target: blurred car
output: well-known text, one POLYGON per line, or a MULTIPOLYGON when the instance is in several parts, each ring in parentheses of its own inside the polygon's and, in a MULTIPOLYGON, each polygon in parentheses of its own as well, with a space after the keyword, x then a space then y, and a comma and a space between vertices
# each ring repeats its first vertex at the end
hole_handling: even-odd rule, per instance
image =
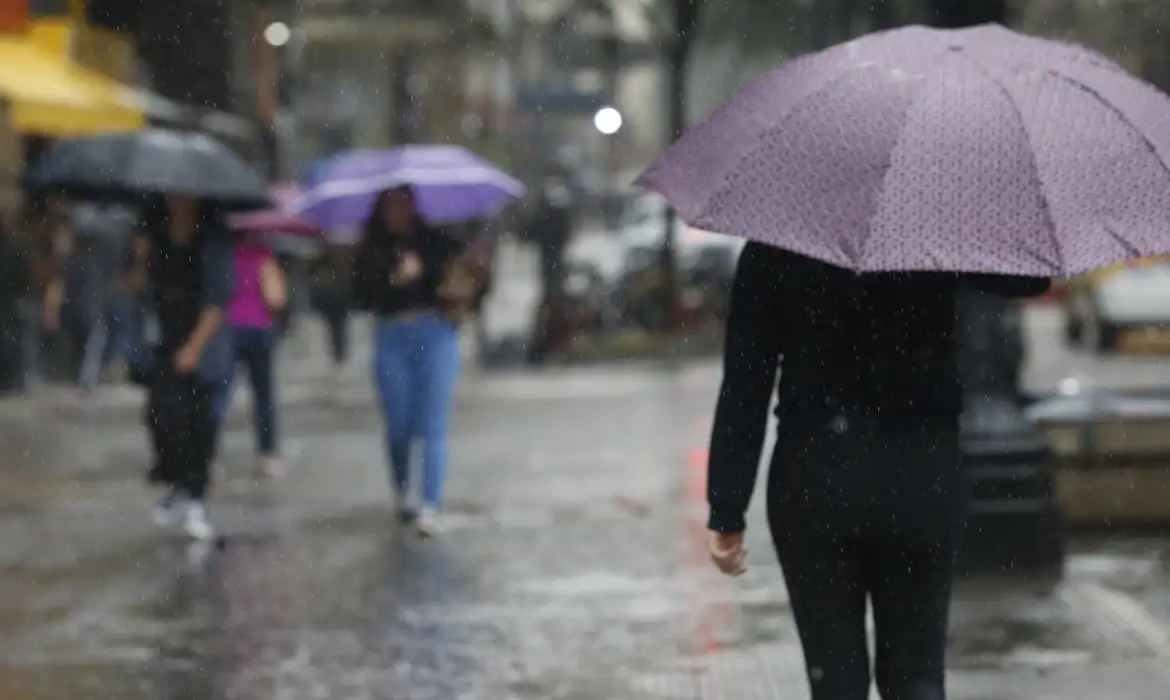
MULTIPOLYGON (((660 247, 665 229, 664 221, 667 211, 665 200, 658 195, 645 195, 634 199, 629 202, 621 218, 618 233, 623 244, 631 248, 660 247)), ((744 243, 743 239, 700 230, 689 226, 676 217, 674 225, 674 234, 681 268, 698 256, 701 249, 722 248, 738 253, 744 243)))
POLYGON ((1135 331, 1156 332, 1170 330, 1170 255, 1138 260, 1107 267, 1069 281, 1064 299, 1066 315, 1066 337, 1070 344, 1095 352, 1114 351, 1127 333, 1135 331))

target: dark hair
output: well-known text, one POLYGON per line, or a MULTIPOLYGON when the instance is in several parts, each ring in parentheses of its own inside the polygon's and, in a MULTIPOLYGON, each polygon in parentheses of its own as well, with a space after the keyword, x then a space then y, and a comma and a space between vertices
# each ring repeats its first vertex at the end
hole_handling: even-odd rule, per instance
MULTIPOLYGON (((369 215, 362 227, 362 232, 355 250, 354 262, 356 266, 369 270, 377 270, 392 264, 393 254, 391 245, 394 239, 380 215, 380 206, 384 199, 392 192, 406 193, 414 202, 414 190, 408 186, 401 186, 379 193, 369 215)), ((420 239, 444 235, 444 229, 428 224, 415 209, 413 237, 420 239)))
MULTIPOLYGON (((414 190, 409 186, 403 185, 379 193, 375 199, 368 216, 362 226, 361 245, 384 243, 391 235, 381 215, 381 206, 385 199, 393 193, 405 194, 413 204, 415 200, 414 190)), ((416 233, 424 233, 430 228, 417 212, 416 205, 414 228, 416 233)))

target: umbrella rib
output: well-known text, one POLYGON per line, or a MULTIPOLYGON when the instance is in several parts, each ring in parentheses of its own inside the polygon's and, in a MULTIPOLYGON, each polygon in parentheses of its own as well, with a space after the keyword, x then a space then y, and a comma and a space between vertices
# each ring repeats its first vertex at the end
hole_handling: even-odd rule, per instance
MULTIPOLYGON (((881 193, 885 193, 885 182, 892 168, 895 154, 905 141, 908 131, 909 116, 915 107, 921 103, 926 90, 921 90, 913 98, 903 114, 903 122, 893 146, 890 150, 879 181, 880 186, 879 193, 873 212, 867 219, 871 221, 881 207, 881 193)), ((872 238, 872 227, 868 225, 857 255, 856 263, 859 269, 866 269, 865 262, 869 243, 872 238)))
POLYGON ((1138 248, 1131 242, 1124 238, 1110 222, 1103 220, 1099 222, 1105 230, 1123 249, 1128 251, 1127 259, 1138 259, 1146 256, 1146 254, 1138 248))
POLYGON ((1170 175, 1170 166, 1165 161, 1155 145, 1146 134, 1133 125, 1122 110, 1118 109, 1116 105, 1099 92, 1087 84, 1080 81, 1073 76, 1048 69, 1042 69, 1044 73, 1070 84, 1093 98, 1103 105, 1116 116, 1123 125, 1141 141, 1168 175, 1170 175))
MULTIPOLYGON (((1034 151, 1029 146, 1027 153, 1040 189, 1044 213, 1049 225, 1048 229, 1057 255, 1059 268, 1062 272, 1067 269, 1065 256, 1056 229, 1056 223, 1050 205, 1046 186, 1037 157, 1034 151)), ((982 63, 967 52, 959 54, 972 66, 986 77, 1004 96, 1016 117, 1025 138, 1025 142, 1030 143, 1030 131, 1022 109, 1010 90, 993 75, 982 63)))

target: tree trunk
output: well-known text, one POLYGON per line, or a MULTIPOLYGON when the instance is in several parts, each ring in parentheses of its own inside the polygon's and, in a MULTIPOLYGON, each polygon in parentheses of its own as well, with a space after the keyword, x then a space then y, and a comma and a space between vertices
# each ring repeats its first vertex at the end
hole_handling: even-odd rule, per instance
POLYGON ((143 59, 148 66, 154 82, 153 87, 160 95, 182 103, 224 111, 231 111, 231 61, 233 54, 230 41, 230 16, 226 0, 173 0, 167 3, 140 1, 141 12, 136 39, 143 59))

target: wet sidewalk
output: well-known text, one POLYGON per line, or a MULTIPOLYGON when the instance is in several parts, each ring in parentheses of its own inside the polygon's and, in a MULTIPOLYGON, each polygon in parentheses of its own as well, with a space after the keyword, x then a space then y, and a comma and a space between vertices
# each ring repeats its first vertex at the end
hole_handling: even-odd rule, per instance
MULTIPOLYGON (((225 441, 213 514, 225 537, 213 547, 192 547, 148 524, 149 496, 139 482, 147 460, 141 431, 128 411, 37 420, 35 411, 3 413, 0 517, 0 698, 77 698, 249 700, 287 698, 647 700, 651 698, 804 698, 800 655, 783 588, 756 508, 750 530, 751 571, 738 581, 720 578, 709 567, 704 549, 703 452, 717 369, 710 364, 673 370, 632 367, 475 377, 464 388, 455 416, 447 533, 427 543, 398 528, 391 516, 379 432, 367 389, 357 378, 328 393, 311 372, 287 381, 299 397, 285 405, 285 446, 293 471, 286 480, 258 483, 247 477, 251 445, 245 424, 235 422, 225 441)), ((1142 700, 1164 695, 1170 647, 1163 628, 1128 595, 1101 577, 1077 574, 1055 592, 986 584, 961 590, 955 613, 951 696, 960 700, 1142 700)))

